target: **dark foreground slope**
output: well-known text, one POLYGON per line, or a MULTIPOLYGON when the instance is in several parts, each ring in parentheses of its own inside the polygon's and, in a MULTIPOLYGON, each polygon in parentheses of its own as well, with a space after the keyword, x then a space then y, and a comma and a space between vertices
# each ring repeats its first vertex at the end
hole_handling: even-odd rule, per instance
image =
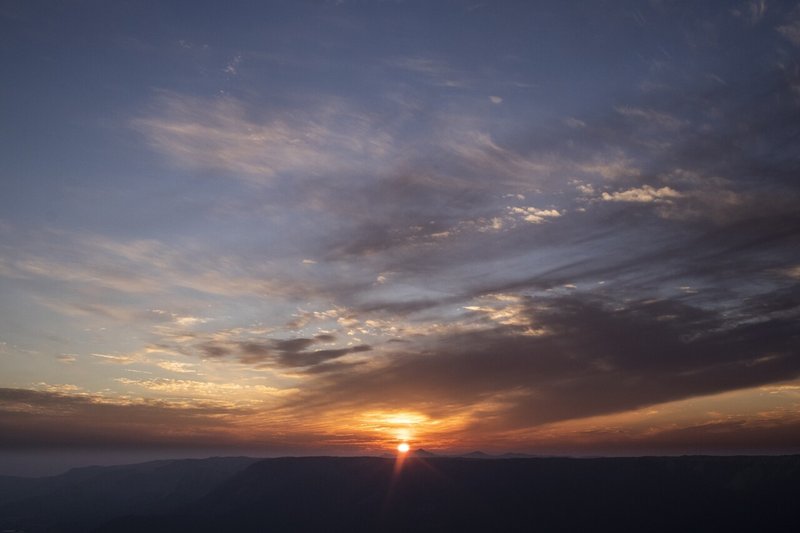
POLYGON ((796 498, 800 487, 800 456, 788 457, 705 457, 598 459, 524 459, 490 460, 446 458, 409 458, 397 474, 393 460, 380 458, 287 458, 266 460, 256 463, 182 511, 159 516, 119 518, 98 531, 110 532, 313 531, 450 531, 459 533, 485 531, 786 531, 797 526, 796 498))
POLYGON ((800 485, 800 456, 777 457, 705 457, 589 459, 503 459, 410 457, 399 470, 393 458, 283 458, 257 461, 241 458, 154 462, 131 466, 78 469, 64 475, 36 480, 0 478, 0 531, 51 532, 95 531, 99 533, 149 532, 198 532, 431 531, 460 533, 489 531, 794 531, 798 525, 797 496, 800 485))
POLYGON ((133 465, 77 468, 58 476, 38 478, 20 478, 0 476, 0 531, 49 532, 86 532, 114 518, 134 514, 150 514, 174 511, 200 499, 257 460, 244 457, 155 461, 133 465))

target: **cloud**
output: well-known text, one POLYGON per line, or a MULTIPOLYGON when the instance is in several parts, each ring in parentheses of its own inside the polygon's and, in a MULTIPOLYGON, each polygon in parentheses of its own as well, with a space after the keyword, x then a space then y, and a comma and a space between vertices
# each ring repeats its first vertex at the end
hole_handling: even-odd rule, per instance
POLYGON ((573 117, 569 117, 565 119, 564 118, 564 123, 571 128, 585 128, 587 125, 584 121, 577 119, 573 117))
POLYGON ((768 451, 772 453, 792 453, 799 443, 796 433, 800 425, 797 415, 787 411, 780 401, 772 402, 757 388, 662 404, 624 413, 550 424, 531 430, 512 432, 515 439, 536 442, 536 449, 553 453, 619 453, 623 450, 628 453, 645 454, 703 453, 729 453, 730 449, 768 451))
POLYGON ((749 191, 739 192, 735 190, 736 184, 726 179, 697 175, 676 169, 661 178, 663 182, 679 186, 680 190, 667 185, 657 187, 647 184, 637 187, 611 192, 603 192, 598 199, 604 202, 611 202, 635 204, 652 204, 659 217, 675 220, 706 220, 721 226, 754 217, 761 217, 770 203, 774 211, 785 211, 788 207, 785 198, 771 197, 749 191))
POLYGON ((447 139, 443 144, 448 150, 459 157, 462 163, 468 166, 492 172, 495 177, 501 179, 504 184, 511 185, 523 186, 527 189, 537 182, 536 177, 548 175, 555 168, 551 160, 527 157, 497 143, 488 133, 472 130, 447 139))
POLYGON ((796 265, 788 268, 783 271, 785 275, 791 278, 800 280, 800 265, 796 265))
POLYGON ((357 354, 367 352, 372 348, 368 345, 362 344, 337 348, 309 350, 312 346, 322 343, 335 343, 336 337, 329 334, 321 334, 311 338, 273 339, 252 338, 247 340, 215 341, 203 341, 195 345, 201 355, 214 359, 225 358, 233 358, 240 363, 248 365, 255 365, 266 368, 302 368, 319 366, 351 354, 357 354))
POLYGON ((202 317, 188 316, 173 316, 173 319, 176 324, 183 327, 191 326, 208 322, 211 319, 202 317))
POLYGON ((666 202, 676 198, 680 198, 683 194, 669 187, 663 187, 656 189, 649 185, 645 185, 641 187, 612 193, 603 192, 601 196, 603 201, 644 203, 655 202, 666 202))
POLYGON ((374 447, 375 435, 354 431, 346 435, 343 431, 327 433, 327 427, 305 417, 298 419, 271 404, 258 401, 259 396, 271 401, 275 393, 260 386, 253 386, 256 399, 242 397, 248 388, 239 384, 219 384, 219 391, 201 382, 144 380, 127 383, 133 387, 151 387, 179 395, 221 392, 237 401, 196 398, 147 399, 126 397, 116 398, 94 394, 0 388, 0 450, 57 450, 61 452, 71 449, 146 449, 215 450, 215 454, 247 449, 247 453, 302 453, 338 450, 349 453, 374 447), (286 428, 278 434, 273 429, 277 427, 286 428))
MULTIPOLYGON (((139 274, 133 273, 129 276, 124 273, 116 272, 101 265, 93 265, 87 269, 83 264, 72 262, 62 262, 46 258, 31 257, 18 259, 10 266, 9 270, 13 269, 14 275, 21 277, 43 277, 76 284, 101 284, 111 289, 127 292, 151 292, 157 287, 152 280, 145 278, 139 274)), ((101 306, 93 305, 93 309, 102 309, 101 306)))
POLYGON ((344 405, 379 406, 388 401, 435 416, 448 409, 439 406, 487 405, 491 402, 491 431, 502 431, 558 421, 629 410, 660 403, 770 383, 800 375, 800 360, 797 356, 797 322, 786 314, 763 315, 754 310, 730 319, 727 312, 707 310, 683 303, 681 299, 610 303, 608 299, 574 295, 549 298, 543 301, 514 297, 506 311, 501 307, 474 307, 470 310, 488 314, 496 327, 443 335, 428 344, 424 353, 400 352, 379 367, 326 376, 292 400, 298 410, 322 400, 329 406, 344 405), (528 334, 532 326, 540 331, 535 335, 528 334))
POLYGON ((399 57, 388 62, 391 66, 408 70, 414 72, 437 75, 447 69, 443 62, 431 58, 421 57, 399 57))
POLYGON ((588 160, 577 165, 577 170, 590 176, 594 175, 599 176, 607 180, 618 180, 635 178, 641 175, 641 169, 636 166, 633 160, 620 151, 610 153, 597 155, 588 160))
POLYGON ((494 324, 519 327, 519 335, 543 335, 548 333, 543 328, 536 329, 536 323, 531 317, 524 297, 512 294, 492 294, 479 298, 480 305, 469 305, 464 307, 465 310, 484 315, 494 324))
POLYGON ((252 385, 237 383, 222 383, 193 380, 158 378, 143 380, 134 380, 126 378, 118 378, 114 380, 124 385, 133 386, 160 393, 166 393, 177 397, 204 398, 218 399, 225 398, 229 400, 236 399, 239 403, 256 401, 265 395, 283 395, 294 392, 294 389, 281 390, 276 388, 263 385, 252 385))
MULTIPOLYGON (((797 251, 800 244, 796 144, 798 118, 797 61, 785 50, 793 40, 793 16, 777 22, 779 7, 753 1, 740 11, 760 27, 746 28, 735 20, 733 41, 724 31, 704 31, 726 58, 704 47, 691 24, 659 52, 643 46, 643 62, 624 75, 624 87, 609 77, 578 107, 560 104, 561 81, 542 82, 520 108, 513 82, 483 83, 440 58, 420 55, 378 61, 378 70, 391 71, 392 95, 382 95, 383 81, 365 83, 352 99, 309 93, 332 87, 327 83, 297 94, 238 92, 242 97, 208 98, 161 91, 131 125, 166 160, 196 176, 194 192, 208 204, 164 216, 169 226, 165 233, 135 224, 124 233, 19 232, 1 225, 0 273, 76 331, 92 328, 93 339, 141 338, 142 350, 104 352, 59 368, 79 371, 87 361, 146 366, 155 374, 142 377, 137 368, 101 367, 134 378, 108 383, 129 393, 222 401, 232 395, 273 398, 291 427, 303 421, 319 436, 331 430, 320 419, 351 420, 364 411, 412 409, 430 422, 480 430, 497 437, 673 401, 774 383, 797 373, 797 251), (751 50, 743 32, 768 36, 763 45, 751 50), (694 50, 690 62, 668 57, 687 46, 694 50), (283 398, 267 389, 296 388, 300 392, 283 398), (118 328, 101 334, 97 322, 118 328), (537 102, 553 101, 546 114, 537 102)), ((710 423, 684 435, 711 434, 716 428, 738 428, 737 423, 710 423)), ((65 399, 90 414, 100 399, 65 399)), ((245 416, 229 404, 207 403, 206 408, 226 406, 218 416, 245 416)), ((268 413, 258 427, 284 428, 268 413)), ((31 402, 47 405, 51 397, 37 396, 31 402)), ((234 56, 228 74, 238 73, 234 56)), ((350 439, 359 431, 340 429, 350 439)))
POLYGON ((231 59, 228 63, 224 69, 224 72, 228 74, 234 75, 238 74, 238 68, 242 61, 242 57, 240 53, 231 59))
POLYGON ((157 400, 116 399, 90 394, 75 395, 67 391, 40 391, 0 388, 0 449, 70 448, 77 447, 160 447, 178 446, 187 447, 206 446, 221 442, 230 443, 238 440, 232 426, 233 415, 246 411, 210 402, 195 401, 190 405, 157 400))
POLYGON ((796 46, 800 46, 800 21, 795 21, 790 24, 778 27, 778 31, 789 41, 796 46))
POLYGON ((157 363, 160 368, 174 372, 181 373, 196 373, 197 371, 193 369, 194 365, 190 363, 173 361, 161 361, 157 363))
POLYGON ((41 390, 53 393, 70 394, 78 393, 82 393, 83 389, 77 385, 69 384, 50 384, 42 382, 35 385, 37 390, 41 390))
POLYGON ((755 25, 763 19, 766 13, 768 8, 766 0, 754 0, 745 4, 740 8, 736 8, 731 12, 736 16, 744 19, 749 23, 755 25))
POLYGON ((79 295, 74 301, 68 298, 53 300, 42 297, 39 302, 61 313, 103 316, 123 322, 142 320, 161 320, 160 316, 167 318, 182 328, 208 323, 212 318, 187 314, 145 312, 119 304, 117 298, 105 298, 102 303, 86 296, 99 290, 136 296, 166 294, 185 289, 200 294, 226 296, 268 294, 274 297, 285 297, 314 292, 306 280, 297 283, 285 278, 277 280, 273 262, 252 262, 247 254, 221 254, 213 252, 213 246, 199 241, 185 241, 179 246, 153 239, 114 239, 106 235, 67 232, 60 230, 47 230, 39 234, 26 245, 15 248, 15 261, 0 262, 0 273, 19 280, 45 279, 58 281, 61 287, 79 295))
POLYGON ((91 355, 100 359, 104 361, 112 363, 125 365, 130 364, 137 362, 136 358, 128 355, 111 354, 93 353, 91 355))
MULTIPOLYGON (((305 257, 315 257, 317 278, 304 287, 294 272, 263 268, 266 252, 215 254, 155 241, 117 241, 94 238, 83 240, 83 275, 59 276, 73 284, 87 283, 152 294, 181 288, 233 298, 253 293, 271 300, 295 295, 306 309, 342 309, 333 316, 309 316, 308 320, 330 320, 340 338, 365 337, 319 349, 311 321, 295 334, 247 334, 216 337, 199 332, 185 342, 184 352, 254 368, 301 374, 308 402, 320 402, 329 391, 332 406, 385 401, 365 384, 372 381, 429 414, 436 403, 444 410, 476 409, 505 429, 578 417, 595 412, 615 412, 672 398, 658 386, 641 385, 658 375, 633 369, 636 359, 668 355, 620 334, 621 342, 630 353, 621 362, 601 357, 600 347, 613 354, 618 348, 601 342, 591 319, 611 330, 616 319, 634 331, 651 332, 667 346, 695 354, 699 362, 716 351, 692 337, 694 331, 684 320, 690 313, 718 309, 756 321, 757 314, 732 304, 763 292, 762 310, 784 303, 790 313, 793 297, 778 292, 776 285, 791 281, 775 274, 797 264, 792 257, 798 225, 791 211, 790 161, 732 148, 756 146, 757 136, 750 137, 724 118, 700 134, 687 127, 687 143, 671 137, 668 144, 642 149, 640 134, 670 136, 669 127, 650 132, 645 115, 609 109, 606 117, 586 117, 585 127, 549 124, 536 131, 511 134, 468 129, 440 137, 432 150, 368 179, 310 180, 294 189, 299 196, 313 193, 326 223, 318 226, 314 246, 291 258, 294 267, 305 257), (530 303, 525 298, 555 297, 565 284, 578 285, 578 303, 554 298, 562 313, 530 303), (613 391, 596 406, 579 390, 570 389, 572 380, 589 391, 613 391), (640 301, 667 298, 670 305, 654 317, 640 301), (498 292, 522 299, 511 304, 480 299, 498 292), (598 301, 582 300, 602 280, 608 292, 594 294, 598 301), (447 378, 445 367, 473 387, 472 391, 447 378), (695 294, 673 294, 672 285, 697 287, 695 294), (762 176, 777 188, 758 191, 756 176, 762 176), (694 151, 698 142, 715 154, 711 158, 694 151), (559 405, 543 415, 533 404, 559 405), (709 214, 726 206, 712 227, 709 214), (352 379, 353 397, 345 396, 347 378, 352 379), (384 283, 373 283, 386 271, 394 272, 384 283), (390 346, 384 335, 407 342, 390 346), (677 331, 684 331, 692 341, 684 345, 677 331), (488 369, 491 360, 509 371, 488 369), (139 285, 124 282, 128 271, 139 285), (587 201, 602 191, 603 202, 587 201), (487 376, 486 386, 471 374, 487 376), (401 384, 412 383, 405 394, 401 384)), ((720 337, 717 342, 752 366, 716 365, 720 378, 716 383, 704 369, 686 365, 687 376, 695 371, 698 383, 665 373, 678 397, 739 386, 731 376, 757 368, 750 383, 777 379, 776 367, 793 372, 789 357, 767 353, 743 352, 720 337)), ((790 130, 774 110, 762 124, 756 104, 721 100, 724 109, 744 108, 739 115, 750 127, 779 137, 790 130)), ((728 324, 711 312, 708 324, 738 337, 754 334, 742 324, 728 324)), ((783 338, 790 329, 775 315, 762 324, 762 335, 783 338)), ((48 267, 17 271, 46 279, 48 267)), ((648 102, 638 102, 629 109, 652 110, 648 102)), ((206 315, 186 311, 174 316, 199 317, 206 315)))
POLYGON ((225 171, 226 175, 252 185, 265 185, 279 178, 304 178, 336 172, 350 172, 367 169, 371 163, 385 162, 391 148, 392 136, 377 127, 369 115, 360 113, 333 101, 303 112, 254 115, 244 103, 231 97, 221 97, 210 100, 164 92, 160 94, 151 114, 134 120, 131 125, 143 134, 154 149, 163 153, 179 165, 192 169, 225 171))
POLYGON ((644 123, 668 130, 677 130, 686 125, 686 121, 678 119, 666 113, 660 112, 650 109, 644 109, 626 106, 620 106, 615 108, 617 112, 625 117, 643 121, 644 123))
POLYGON ((545 222, 546 219, 560 217, 561 213, 555 209, 540 209, 532 207, 509 207, 508 209, 510 214, 521 218, 526 222, 534 224, 539 224, 545 222))
POLYGON ((796 46, 800 46, 800 8, 795 8, 789 15, 787 18, 786 23, 781 25, 776 28, 780 35, 796 46))
POLYGON ((436 87, 459 88, 465 88, 471 85, 472 82, 465 73, 458 71, 441 59, 429 57, 417 56, 396 57, 385 63, 391 68, 400 69, 423 77, 428 83, 436 87))

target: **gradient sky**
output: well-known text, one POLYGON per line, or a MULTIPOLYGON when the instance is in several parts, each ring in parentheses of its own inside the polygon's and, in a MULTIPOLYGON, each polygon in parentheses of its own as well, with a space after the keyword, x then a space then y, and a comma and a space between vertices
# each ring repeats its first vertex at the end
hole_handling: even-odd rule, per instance
POLYGON ((800 12, 797 2, 557 2, 404 1, 134 2, 2 0, 0 12, 0 447, 7 455, 25 450, 246 450, 252 453, 382 453, 404 439, 431 450, 606 454, 800 451, 800 12))

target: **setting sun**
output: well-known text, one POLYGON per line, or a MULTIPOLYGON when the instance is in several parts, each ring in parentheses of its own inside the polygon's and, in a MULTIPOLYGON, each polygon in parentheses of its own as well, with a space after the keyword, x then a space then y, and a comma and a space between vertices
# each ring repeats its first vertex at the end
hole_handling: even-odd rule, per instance
POLYGON ((409 451, 410 447, 408 443, 404 442, 402 442, 397 446, 397 450, 401 453, 406 453, 409 451))

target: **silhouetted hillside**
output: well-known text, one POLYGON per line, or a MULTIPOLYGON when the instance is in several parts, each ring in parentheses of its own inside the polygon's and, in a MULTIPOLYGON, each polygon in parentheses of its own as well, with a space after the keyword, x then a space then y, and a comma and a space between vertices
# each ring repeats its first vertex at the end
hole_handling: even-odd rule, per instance
MULTIPOLYGON (((0 505, 0 530, 16 528, 30 533, 88 531, 97 524, 96 533, 155 532, 180 532, 437 531, 441 532, 514 531, 784 531, 794 530, 796 494, 800 479, 800 456, 772 457, 703 457, 586 459, 547 458, 495 459, 411 456, 398 471, 395 460, 375 457, 347 458, 324 457, 267 459, 256 462, 244 458, 161 462, 138 465, 74 470, 62 476, 35 481, 40 485, 32 490, 30 480, 21 480, 19 496, 0 505)), ((14 478, 0 478, 0 494, 7 495, 14 478)))
POLYGON ((523 459, 489 460, 452 458, 409 458, 395 477, 393 461, 380 458, 296 458, 270 459, 256 463, 180 513, 157 517, 130 517, 109 523, 102 532, 166 531, 273 531, 450 531, 457 532, 488 531, 776 531, 795 517, 796 490, 800 479, 800 457, 687 457, 681 458, 569 459, 523 459))
POLYGON ((28 532, 48 531, 59 532, 84 532, 115 517, 138 513, 147 514, 170 511, 206 495, 216 486, 258 460, 244 457, 155 461, 133 465, 77 468, 58 476, 39 478, 0 477, 0 530, 19 529, 28 532))

